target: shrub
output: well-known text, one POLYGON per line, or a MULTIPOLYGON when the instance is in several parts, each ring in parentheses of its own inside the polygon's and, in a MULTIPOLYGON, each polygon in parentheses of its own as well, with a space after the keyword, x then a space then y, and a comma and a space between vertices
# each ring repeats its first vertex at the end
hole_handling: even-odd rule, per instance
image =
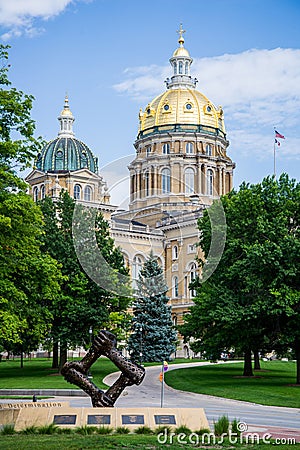
POLYGON ((97 427, 93 426, 89 426, 85 425, 80 427, 75 428, 75 433, 77 433, 83 435, 91 435, 96 433, 97 431, 97 427))
POLYGON ((0 435, 11 435, 15 433, 14 426, 14 424, 5 424, 7 425, 3 425, 2 429, 0 431, 0 435))
POLYGON ((175 429, 175 433, 178 434, 184 433, 184 434, 188 435, 192 433, 192 430, 187 427, 188 426, 182 425, 176 428, 175 429))
POLYGON ((201 428, 203 429, 200 429, 194 432, 198 435, 201 436, 204 434, 209 434, 211 433, 210 429, 205 428, 201 428))
POLYGON ((24 428, 26 429, 21 430, 21 432, 20 433, 25 435, 34 434, 38 434, 38 427, 33 425, 31 426, 24 428))
POLYGON ((149 435, 153 434, 153 432, 149 427, 145 426, 142 426, 138 428, 133 431, 137 434, 149 435))
POLYGON ((229 421, 228 416, 227 416, 224 415, 220 417, 217 422, 214 422, 214 429, 215 435, 217 435, 219 436, 225 433, 227 433, 228 435, 229 429, 229 421))
POLYGON ((104 426, 100 426, 102 427, 97 427, 96 432, 98 434, 109 434, 113 432, 112 428, 104 426))
POLYGON ((126 434, 130 433, 130 432, 129 428, 125 427, 117 427, 116 429, 116 433, 119 434, 126 434))
POLYGON ((240 436, 241 434, 241 432, 238 425, 240 421, 241 420, 235 419, 231 422, 231 432, 237 434, 237 436, 240 436))
POLYGON ((155 427, 154 433, 157 435, 161 433, 165 433, 168 435, 172 432, 172 428, 169 426, 160 426, 156 428, 155 427), (166 429, 166 432, 165 431, 166 429))
POLYGON ((58 426, 52 423, 42 426, 38 427, 38 431, 37 429, 38 434, 42 434, 51 435, 57 433, 58 429, 58 426))

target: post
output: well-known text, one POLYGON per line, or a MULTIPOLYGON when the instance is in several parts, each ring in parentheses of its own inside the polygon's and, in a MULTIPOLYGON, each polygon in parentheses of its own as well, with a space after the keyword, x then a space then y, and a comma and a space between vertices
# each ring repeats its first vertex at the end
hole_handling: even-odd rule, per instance
POLYGON ((275 143, 275 139, 274 142, 274 146, 273 150, 274 158, 274 178, 276 178, 276 156, 275 143))
MULTIPOLYGON (((90 326, 89 331, 90 349, 92 345, 92 335, 93 331, 92 326, 90 326)), ((89 368, 87 376, 90 379, 94 378, 93 377, 89 368)))
POLYGON ((142 366, 142 353, 143 355, 142 350, 142 330, 143 330, 141 326, 140 329, 140 363, 142 366))
POLYGON ((161 371, 162 375, 161 386, 161 408, 163 408, 164 394, 164 362, 162 362, 162 367, 161 371))

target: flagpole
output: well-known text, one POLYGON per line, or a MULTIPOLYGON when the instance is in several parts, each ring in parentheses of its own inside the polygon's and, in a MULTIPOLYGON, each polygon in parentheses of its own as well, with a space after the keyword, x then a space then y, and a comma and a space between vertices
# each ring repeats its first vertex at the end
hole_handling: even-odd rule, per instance
POLYGON ((274 178, 276 178, 276 156, 275 143, 275 139, 274 142, 274 146, 273 150, 274 156, 274 178))

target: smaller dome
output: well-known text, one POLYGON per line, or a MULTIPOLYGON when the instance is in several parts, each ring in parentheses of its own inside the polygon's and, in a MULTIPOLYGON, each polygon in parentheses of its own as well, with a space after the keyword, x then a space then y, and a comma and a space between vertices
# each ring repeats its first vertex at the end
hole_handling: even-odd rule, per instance
POLYGON ((64 108, 61 113, 61 116, 68 116, 73 117, 73 115, 71 111, 69 110, 71 109, 68 109, 64 108))
POLYGON ((185 57, 189 57, 190 59, 190 55, 188 51, 185 47, 180 47, 176 49, 173 54, 173 57, 181 57, 179 56, 185 57))

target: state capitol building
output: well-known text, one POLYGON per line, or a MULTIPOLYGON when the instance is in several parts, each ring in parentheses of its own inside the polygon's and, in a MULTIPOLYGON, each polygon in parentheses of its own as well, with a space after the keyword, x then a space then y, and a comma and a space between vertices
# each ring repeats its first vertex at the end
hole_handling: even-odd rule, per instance
POLYGON ((226 134, 223 109, 212 104, 207 97, 196 89, 197 80, 191 76, 192 57, 184 46, 183 31, 180 27, 178 45, 170 60, 172 74, 166 81, 166 90, 147 104, 139 113, 139 124, 137 137, 134 143, 135 155, 128 168, 130 176, 129 192, 130 196, 129 208, 125 211, 110 203, 109 187, 98 171, 98 161, 86 144, 76 138, 73 131, 74 118, 66 96, 64 108, 58 118, 60 126, 58 136, 47 144, 37 158, 34 168, 26 179, 35 202, 47 196, 56 198, 63 188, 78 202, 98 208, 109 223, 111 236, 122 251, 126 265, 130 268, 133 288, 145 260, 152 250, 164 270, 174 325, 181 324, 183 316, 193 303, 193 292, 188 286, 198 273, 196 257, 200 250, 196 245, 199 239, 197 220, 213 200, 233 189, 233 170, 235 165, 227 154, 229 143, 226 134))

